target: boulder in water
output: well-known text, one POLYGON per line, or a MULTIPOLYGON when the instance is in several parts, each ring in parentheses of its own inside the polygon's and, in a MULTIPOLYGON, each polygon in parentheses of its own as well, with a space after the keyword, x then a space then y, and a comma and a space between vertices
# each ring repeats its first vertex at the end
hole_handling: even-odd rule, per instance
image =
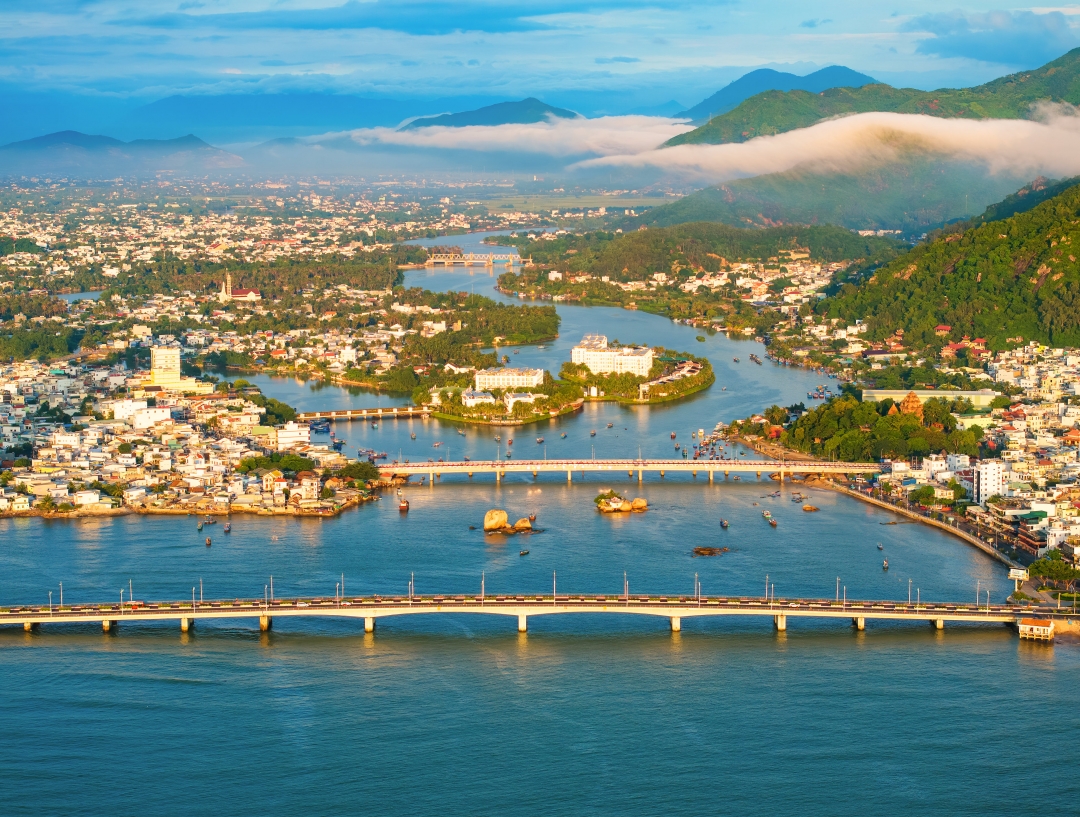
POLYGON ((638 512, 647 510, 647 500, 643 498, 636 498, 631 501, 632 510, 638 512))
POLYGON ((508 526, 508 515, 505 510, 493 509, 486 512, 483 522, 483 530, 486 532, 501 530, 508 526))
POLYGON ((516 531, 521 531, 532 530, 532 522, 527 518, 521 518, 514 523, 513 528, 516 531))
POLYGON ((632 511, 633 507, 632 503, 628 500, 623 500, 619 507, 619 511, 623 512, 627 512, 632 511))

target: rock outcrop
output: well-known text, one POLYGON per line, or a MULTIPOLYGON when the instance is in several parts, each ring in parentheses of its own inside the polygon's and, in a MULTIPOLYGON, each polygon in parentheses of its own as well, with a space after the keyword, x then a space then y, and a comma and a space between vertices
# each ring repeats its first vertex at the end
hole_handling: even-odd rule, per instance
POLYGON ((483 524, 483 529, 485 532, 498 531, 508 527, 508 515, 506 511, 497 509, 492 509, 485 513, 483 524))
POLYGON ((643 511, 647 510, 647 500, 643 498, 636 498, 632 500, 631 505, 633 511, 643 511))
POLYGON ((521 518, 514 523, 513 528, 516 531, 521 531, 532 530, 532 522, 527 518, 521 518))

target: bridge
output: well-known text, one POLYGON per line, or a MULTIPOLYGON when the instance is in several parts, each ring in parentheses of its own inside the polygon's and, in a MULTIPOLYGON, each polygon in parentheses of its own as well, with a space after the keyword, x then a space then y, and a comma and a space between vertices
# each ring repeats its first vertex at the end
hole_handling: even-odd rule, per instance
POLYGON ((297 412, 297 419, 301 421, 320 419, 339 420, 400 419, 426 418, 430 417, 431 409, 418 407, 391 407, 387 408, 349 409, 328 410, 309 412, 297 412))
POLYGON ((867 621, 924 621, 940 631, 947 622, 973 624, 998 623, 1018 626, 1022 618, 1033 616, 1065 623, 1066 611, 1049 607, 952 603, 907 603, 883 600, 875 601, 761 597, 631 595, 628 591, 621 594, 556 594, 368 596, 280 599, 195 600, 123 603, 74 604, 66 607, 38 606, 16 606, 0 609, 0 624, 21 625, 29 633, 42 625, 98 623, 106 633, 127 622, 178 622, 182 631, 188 632, 198 620, 257 619, 261 631, 270 631, 275 617, 363 619, 365 632, 374 632, 377 618, 427 614, 484 614, 516 618, 518 631, 526 633, 528 617, 573 614, 642 615, 668 619, 671 631, 680 632, 684 617, 769 617, 777 631, 786 631, 789 618, 849 620, 854 629, 864 631, 867 621))
POLYGON ((465 254, 451 253, 433 253, 427 258, 424 267, 447 266, 478 266, 491 267, 498 263, 510 266, 520 262, 519 256, 515 253, 469 253, 465 254))
POLYGON ((798 474, 824 475, 829 474, 878 473, 882 468, 879 463, 847 463, 762 460, 627 459, 569 459, 551 460, 510 459, 504 460, 403 463, 393 462, 379 466, 380 473, 386 476, 403 476, 426 475, 431 482, 445 474, 465 475, 471 478, 475 474, 494 474, 498 483, 508 473, 530 473, 535 477, 540 473, 565 472, 569 483, 574 473, 595 472, 613 476, 625 470, 630 478, 636 473, 639 482, 643 481, 644 472, 658 472, 662 478, 668 473, 690 473, 696 478, 699 472, 707 474, 709 482, 713 482, 717 472, 723 476, 747 474, 777 473, 781 482, 785 475, 798 474))

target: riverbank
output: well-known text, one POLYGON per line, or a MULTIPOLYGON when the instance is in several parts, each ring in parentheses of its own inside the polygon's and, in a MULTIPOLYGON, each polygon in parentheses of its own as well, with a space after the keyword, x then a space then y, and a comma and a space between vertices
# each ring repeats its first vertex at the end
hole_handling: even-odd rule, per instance
POLYGON ((1012 568, 1023 569, 1023 565, 1015 561, 999 551, 990 544, 954 525, 927 517, 915 512, 849 489, 830 480, 813 478, 803 481, 809 487, 823 488, 837 492, 900 515, 913 521, 924 523, 956 536, 1000 562, 1012 568))

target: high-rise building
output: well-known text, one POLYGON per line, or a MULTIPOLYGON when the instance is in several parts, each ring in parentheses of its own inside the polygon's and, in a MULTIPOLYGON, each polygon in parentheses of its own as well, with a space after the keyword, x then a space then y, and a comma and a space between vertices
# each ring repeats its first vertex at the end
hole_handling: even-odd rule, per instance
POLYGON ((493 389, 505 390, 536 387, 542 385, 543 381, 544 370, 539 368, 496 368, 477 371, 475 375, 475 390, 480 391, 485 391, 493 389))
POLYGON ((653 350, 648 347, 609 347, 607 337, 599 334, 588 334, 583 337, 582 341, 571 350, 571 361, 576 364, 584 365, 594 374, 613 374, 629 373, 643 377, 648 376, 653 364, 653 350))
POLYGON ((156 346, 151 348, 151 379, 149 385, 154 385, 169 389, 178 389, 181 384, 181 351, 178 347, 156 346))
POLYGON ((1003 494, 1005 486, 1004 471, 1004 463, 999 460, 986 460, 976 464, 973 470, 973 490, 975 502, 983 506, 990 497, 1003 494))

